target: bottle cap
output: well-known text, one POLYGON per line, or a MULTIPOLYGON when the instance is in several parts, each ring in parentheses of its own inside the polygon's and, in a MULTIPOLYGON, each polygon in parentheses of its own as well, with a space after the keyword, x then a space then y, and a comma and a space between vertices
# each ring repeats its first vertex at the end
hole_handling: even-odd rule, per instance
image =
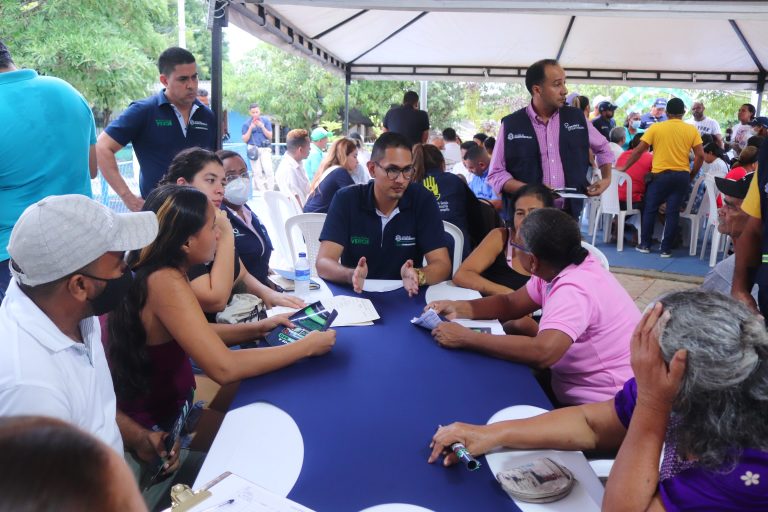
POLYGON ((299 252, 298 256, 300 257, 298 258, 306 257, 306 253, 304 252, 299 252))

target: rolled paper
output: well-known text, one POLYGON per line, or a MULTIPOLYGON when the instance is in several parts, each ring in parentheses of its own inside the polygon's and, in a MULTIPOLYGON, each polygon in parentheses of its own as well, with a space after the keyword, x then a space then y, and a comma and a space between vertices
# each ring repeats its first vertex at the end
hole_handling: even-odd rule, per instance
POLYGON ((479 468, 481 465, 470 453, 462 443, 458 442, 451 445, 451 448, 454 453, 465 466, 468 470, 473 471, 479 468))

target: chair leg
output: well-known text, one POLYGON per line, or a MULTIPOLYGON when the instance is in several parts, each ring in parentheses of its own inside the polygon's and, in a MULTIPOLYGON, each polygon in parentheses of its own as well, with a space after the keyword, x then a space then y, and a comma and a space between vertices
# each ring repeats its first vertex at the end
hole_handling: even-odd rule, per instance
POLYGON ((703 260, 706 253, 707 245, 707 240, 709 239, 710 231, 710 226, 708 226, 704 228, 704 230, 702 242, 702 247, 700 253, 700 257, 699 255, 700 260, 703 260))
POLYGON ((713 226, 714 230, 713 231, 711 246, 709 266, 714 267, 717 261, 720 246, 721 238, 721 233, 713 226))
POLYGON ((624 226, 626 218, 625 214, 621 213, 617 217, 617 252, 623 251, 624 237, 624 226))
POLYGON ((689 254, 691 256, 695 256, 696 254, 698 243, 699 231, 700 227, 697 219, 692 219, 691 224, 691 232, 689 254))
POLYGON ((601 208, 599 207, 598 206, 597 210, 592 227, 592 244, 594 247, 596 238, 597 231, 599 227, 601 216, 601 208))

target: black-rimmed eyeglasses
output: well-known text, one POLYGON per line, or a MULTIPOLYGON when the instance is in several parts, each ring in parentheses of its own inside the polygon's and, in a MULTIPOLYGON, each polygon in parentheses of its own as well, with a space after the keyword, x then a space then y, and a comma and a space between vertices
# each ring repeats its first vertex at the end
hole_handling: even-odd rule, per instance
POLYGON ((383 167, 380 163, 373 161, 374 165, 378 166, 386 172, 388 178, 394 182, 401 173, 406 180, 410 180, 414 172, 413 166, 408 166, 403 168, 399 168, 394 166, 383 167))

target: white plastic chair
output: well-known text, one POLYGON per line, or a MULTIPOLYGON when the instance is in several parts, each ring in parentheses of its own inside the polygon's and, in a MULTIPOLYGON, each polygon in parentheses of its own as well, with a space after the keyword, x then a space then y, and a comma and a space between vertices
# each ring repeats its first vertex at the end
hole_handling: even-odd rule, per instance
POLYGON ((273 230, 270 234, 273 243, 283 262, 290 263, 294 261, 295 255, 292 255, 293 249, 288 240, 284 227, 288 219, 301 213, 295 201, 291 201, 288 196, 276 191, 263 191, 263 197, 273 230))
MULTIPOLYGON (((452 272, 451 277, 455 274, 462 262, 464 238, 463 234, 457 226, 447 221, 443 221, 444 229, 454 240, 454 246, 452 258, 452 272)), ((425 257, 423 260, 423 265, 426 266, 427 262, 425 257)))
POLYGON ((695 214, 691 212, 699 187, 703 181, 706 187, 705 179, 706 175, 701 175, 695 181, 684 212, 680 214, 680 220, 684 219, 690 222, 689 251, 689 256, 695 256, 697 249, 699 233, 702 224, 702 220, 708 212, 707 205, 704 203, 708 200, 706 192, 698 210, 695 214))
POLYGON ((586 242, 582 241, 581 243, 582 247, 586 249, 601 262, 602 266, 607 270, 610 270, 609 262, 607 258, 603 252, 594 246, 586 242))
POLYGON ((294 266, 297 262, 299 249, 294 245, 294 229, 298 227, 303 237, 306 248, 307 258, 310 266, 311 276, 317 277, 316 261, 320 245, 319 237, 323 227, 326 217, 326 213, 304 213, 288 218, 285 224, 285 230, 294 266))
MULTIPOLYGON (((723 236, 717 228, 718 224, 717 192, 714 180, 711 176, 705 180, 706 192, 706 197, 705 199, 708 203, 708 221, 703 235, 700 259, 704 259, 706 252, 708 238, 711 236, 711 245, 709 266, 714 267, 717 261, 719 251, 722 245, 726 245, 723 236)), ((703 209, 703 201, 700 209, 703 209)))
MULTIPOLYGON (((641 210, 632 208, 632 182, 631 178, 627 173, 618 171, 613 168, 611 176, 611 182, 609 186, 601 195, 600 203, 597 209, 596 219, 592 228, 592 245, 594 245, 598 228, 602 220, 604 236, 603 239, 605 243, 609 242, 610 238, 612 219, 618 215, 617 229, 617 251, 623 251, 625 221, 627 217, 642 214, 641 210), (621 210, 618 191, 619 185, 626 182, 626 210, 621 210)), ((640 238, 640 230, 638 225, 638 238, 640 238)))

